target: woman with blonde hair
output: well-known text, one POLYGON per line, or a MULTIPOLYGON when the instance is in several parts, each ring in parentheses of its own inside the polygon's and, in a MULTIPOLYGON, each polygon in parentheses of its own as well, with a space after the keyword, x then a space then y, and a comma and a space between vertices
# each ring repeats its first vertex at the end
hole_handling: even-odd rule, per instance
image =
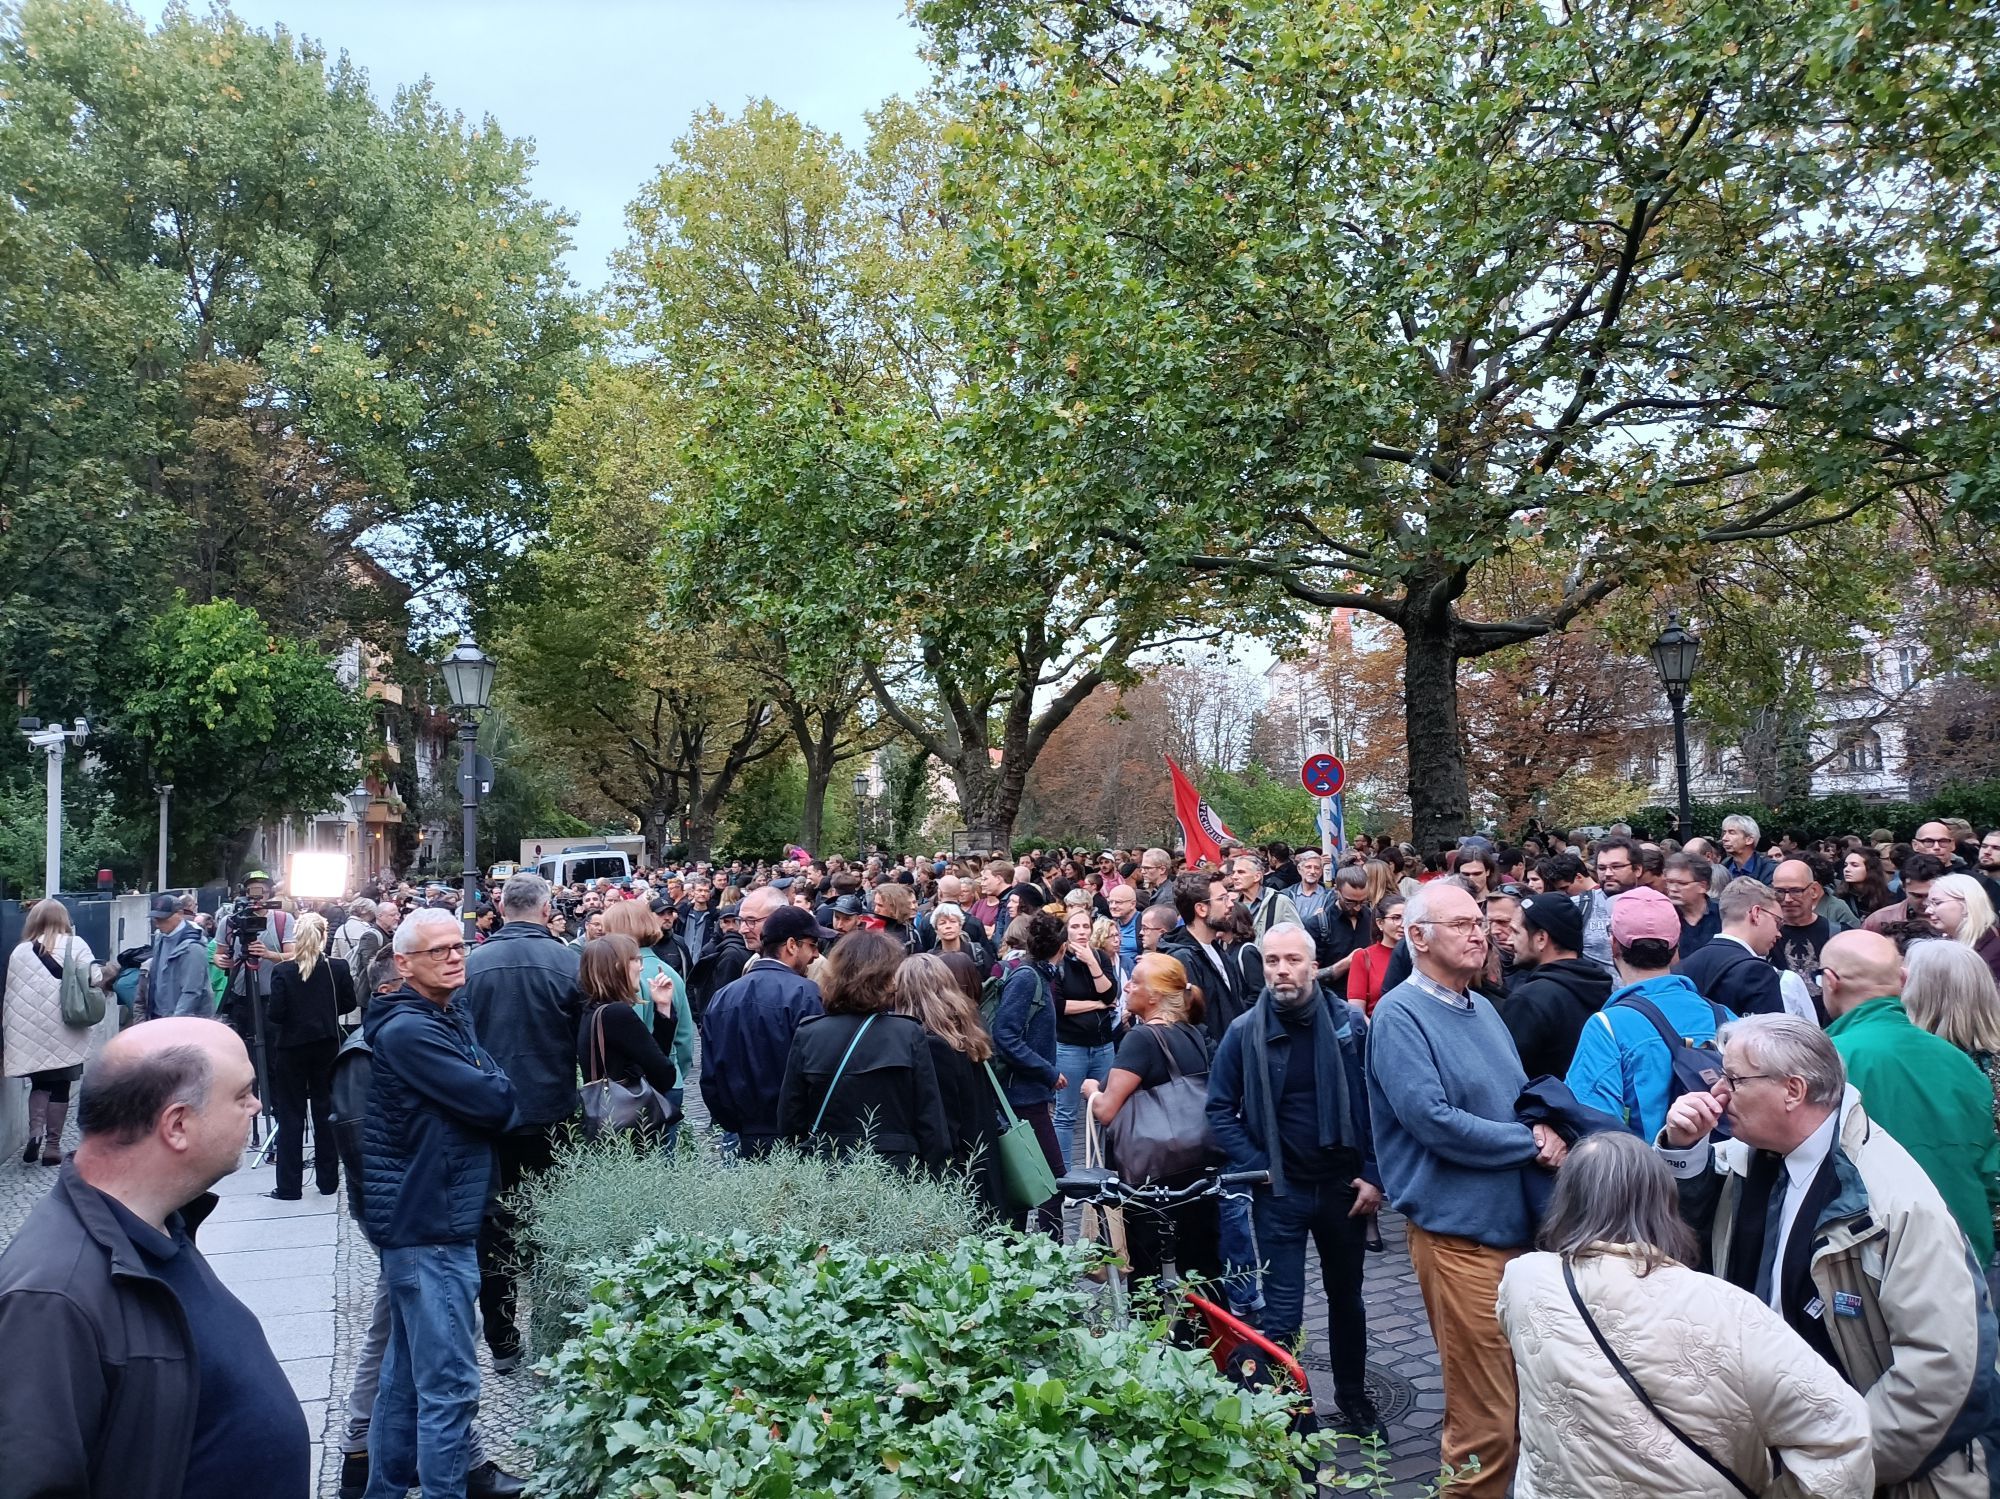
POLYGON ((86 943, 75 934, 67 908, 52 898, 37 902, 29 912, 21 940, 9 959, 0 1024, 4 1045, 6 1076, 29 1078, 29 1136, 22 1160, 28 1164, 60 1165, 61 1139, 72 1090, 90 1053, 91 1028, 69 1027, 61 1017, 61 987, 66 964, 84 964, 92 983, 99 984, 103 973, 86 943))
POLYGON ((1985 963, 1996 981, 2000 981, 2000 932, 1993 905, 1985 890, 1977 880, 1967 874, 1948 874, 1932 881, 1923 912, 1944 936, 1973 949, 1985 963))
POLYGON ((2000 1129, 2000 989, 1978 952, 1960 943, 1932 939, 1912 943, 1906 956, 1902 1001, 1912 1022, 1950 1042, 1980 1066, 1993 1090, 1995 1127, 2000 1129))
POLYGON ((1394 866, 1383 859, 1369 859, 1362 866, 1366 881, 1366 905, 1369 910, 1375 910, 1386 897, 1393 893, 1400 893, 1394 866))
POLYGON ((266 1014, 271 1105, 277 1128, 273 1198, 292 1202, 302 1198, 305 1124, 309 1110, 313 1128, 315 1178, 320 1195, 331 1195, 338 1190, 339 1170, 331 1112, 332 1074, 341 1039, 339 1016, 357 1005, 354 987, 346 960, 323 957, 329 931, 324 916, 309 912, 295 921, 292 958, 274 967, 266 1014))
POLYGON ((678 1132, 678 1122, 684 1103, 685 1082, 692 1072, 696 1026, 683 977, 654 950, 664 934, 663 924, 644 899, 614 903, 603 915, 603 933, 628 936, 639 949, 641 970, 634 992, 639 1016, 662 1050, 671 1054, 679 1081, 668 1094, 676 1120, 669 1126, 665 1143, 671 1147, 678 1132), (666 977, 671 993, 664 1005, 655 1000, 655 978, 666 977))
POLYGON ((926 1034, 949 1134, 951 1169, 968 1172, 982 1199, 998 1214, 1005 1211, 995 1155, 998 1132, 994 1095, 984 1067, 993 1051, 977 1007, 980 973, 967 956, 931 953, 908 956, 896 970, 891 1011, 917 1020, 926 1034))
MULTIPOLYGON (((1125 1007, 1133 1023, 1119 1045, 1105 1081, 1085 1080, 1081 1093, 1098 1125, 1109 1126, 1137 1093, 1167 1084, 1176 1075, 1205 1080, 1211 1066, 1206 1034, 1190 1020, 1191 989, 1181 960, 1158 952, 1140 955, 1125 985, 1125 1007)), ((1126 1208, 1128 1253, 1134 1277, 1158 1277, 1170 1251, 1180 1273, 1218 1282, 1222 1276, 1218 1203, 1215 1197, 1202 1197, 1166 1211, 1126 1208)), ((1176 1187, 1190 1185, 1200 1171, 1165 1179, 1157 1185, 1176 1187)))

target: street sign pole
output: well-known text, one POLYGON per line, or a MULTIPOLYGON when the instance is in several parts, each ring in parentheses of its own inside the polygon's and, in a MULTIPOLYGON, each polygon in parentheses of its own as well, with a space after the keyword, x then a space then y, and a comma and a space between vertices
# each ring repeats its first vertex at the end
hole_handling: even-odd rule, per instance
POLYGON ((1324 857, 1331 863, 1345 850, 1344 805, 1345 765, 1339 758, 1329 754, 1317 754, 1308 759, 1301 768, 1301 782, 1308 791, 1319 800, 1317 819, 1324 857))

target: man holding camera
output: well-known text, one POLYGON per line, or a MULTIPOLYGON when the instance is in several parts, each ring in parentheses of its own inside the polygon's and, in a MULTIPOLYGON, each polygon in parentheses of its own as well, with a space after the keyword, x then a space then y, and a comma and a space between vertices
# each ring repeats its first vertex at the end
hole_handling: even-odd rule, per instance
POLYGON ((248 1042, 254 1042, 254 1023, 250 997, 269 999, 271 969, 291 956, 292 937, 291 916, 273 901, 270 875, 255 868, 246 874, 238 899, 221 914, 216 952, 216 966, 230 974, 226 1007, 229 1019, 248 1042))

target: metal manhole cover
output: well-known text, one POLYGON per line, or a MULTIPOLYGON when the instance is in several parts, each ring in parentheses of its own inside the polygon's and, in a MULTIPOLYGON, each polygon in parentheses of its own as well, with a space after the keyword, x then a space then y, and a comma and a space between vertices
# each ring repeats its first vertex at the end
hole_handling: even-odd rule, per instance
MULTIPOLYGON (((1366 1367, 1365 1384, 1369 1397, 1376 1407, 1379 1417, 1385 1424, 1398 1421, 1413 1408, 1416 1394, 1414 1386, 1403 1376, 1371 1364, 1366 1367)), ((1301 1366, 1310 1371, 1331 1372, 1331 1361, 1326 1352, 1313 1347, 1300 1360, 1301 1366)))

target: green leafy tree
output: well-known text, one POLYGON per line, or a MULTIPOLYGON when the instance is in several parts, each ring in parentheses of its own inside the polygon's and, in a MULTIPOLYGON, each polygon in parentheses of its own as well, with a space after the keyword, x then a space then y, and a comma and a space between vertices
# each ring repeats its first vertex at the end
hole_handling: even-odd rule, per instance
POLYGON ((151 805, 156 783, 175 785, 171 848, 183 873, 230 877, 248 834, 260 821, 338 804, 355 779, 371 717, 367 705, 335 677, 332 660, 307 645, 270 635, 254 612, 228 602, 176 606, 153 621, 118 681, 121 709, 107 729, 100 753, 119 803, 136 815, 151 805))
POLYGON ((422 590, 447 582, 481 607, 544 516, 544 483, 531 446, 585 330, 559 265, 566 219, 529 194, 527 144, 440 109, 422 84, 378 106, 360 69, 283 30, 259 34, 225 11, 201 17, 174 6, 155 30, 106 0, 28 0, 0 9, 0 240, 0 650, 0 674, 23 683, 45 714, 96 706, 119 645, 181 585, 196 601, 228 597, 268 611, 274 627, 320 635, 313 618, 352 593, 364 544, 422 590))
POLYGON ((1745 545, 1841 526, 1880 508, 1992 507, 1991 120, 2000 53, 1991 9, 1836 0, 1789 4, 1495 6, 1482 0, 929 0, 921 5, 957 108, 950 202, 973 250, 969 338, 981 423, 967 447, 1004 473, 1035 472, 1034 506, 1073 508, 1127 545, 1128 568, 1168 559, 1317 608, 1366 610, 1401 633, 1414 833, 1423 845, 1466 827, 1470 803, 1458 709, 1458 664, 1580 621, 1605 599, 1745 545), (1482 567, 1528 554, 1549 568, 1555 586, 1523 613, 1485 616, 1465 604, 1482 567))
POLYGON ((893 100, 871 116, 869 141, 855 150, 762 100, 734 119, 703 112, 631 211, 635 239, 620 259, 612 304, 634 368, 653 380, 682 434, 667 544, 675 610, 783 641, 784 675, 806 701, 861 672, 885 723, 947 769, 978 842, 1004 846, 1030 769, 1051 734, 1101 682, 1126 678, 1133 654, 1178 632, 1181 572, 1111 566, 1107 544, 1073 524, 1041 525, 1021 497, 1043 481, 1027 466, 995 475, 964 462, 955 425, 967 372, 951 319, 965 260, 957 223, 938 198, 939 122, 929 111, 893 100))

